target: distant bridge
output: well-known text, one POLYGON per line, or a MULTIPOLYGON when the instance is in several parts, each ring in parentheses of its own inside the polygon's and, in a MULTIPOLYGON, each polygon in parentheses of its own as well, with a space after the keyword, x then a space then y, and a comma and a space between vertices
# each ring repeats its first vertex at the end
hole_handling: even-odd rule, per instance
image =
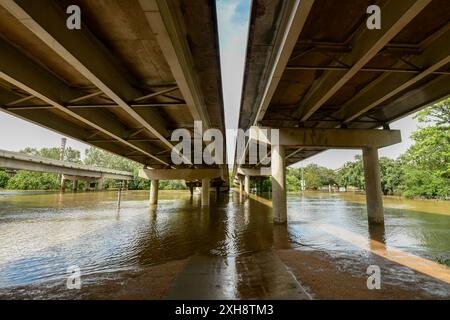
POLYGON ((2 150, 0 150, 0 168, 15 170, 21 170, 60 174, 64 178, 61 180, 71 180, 74 184, 74 189, 76 189, 78 180, 81 180, 97 184, 97 189, 102 189, 104 179, 110 179, 124 181, 129 181, 133 179, 133 174, 129 172, 120 171, 109 169, 101 168, 57 160, 39 157, 21 153, 2 150))

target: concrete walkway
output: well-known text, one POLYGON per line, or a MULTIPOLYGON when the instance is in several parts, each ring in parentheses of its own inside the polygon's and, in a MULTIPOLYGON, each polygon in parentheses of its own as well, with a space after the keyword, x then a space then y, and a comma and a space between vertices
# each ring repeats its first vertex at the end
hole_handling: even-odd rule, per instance
POLYGON ((183 269, 177 276, 174 282, 163 298, 169 300, 201 300, 232 299, 276 299, 307 300, 311 298, 293 275, 273 251, 265 251, 258 253, 233 257, 226 257, 203 255, 197 255, 192 257, 183 269))

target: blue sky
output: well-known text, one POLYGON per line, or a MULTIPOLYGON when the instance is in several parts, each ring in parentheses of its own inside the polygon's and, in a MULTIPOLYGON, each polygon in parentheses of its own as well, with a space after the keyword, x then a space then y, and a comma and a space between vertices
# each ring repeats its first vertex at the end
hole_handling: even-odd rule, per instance
MULTIPOLYGON (((224 96, 225 120, 227 129, 236 129, 239 117, 239 113, 248 34, 248 25, 250 13, 251 0, 217 0, 217 10, 219 29, 224 96)), ((60 145, 61 135, 0 112, 0 149, 15 151, 28 147, 40 148, 60 145), (9 135, 14 131, 14 139, 9 135)), ((411 145, 410 134, 417 129, 417 124, 410 116, 395 123, 390 128, 397 129, 402 130, 403 143, 386 148, 380 150, 380 155, 395 158, 404 152, 411 145)), ((309 159, 298 165, 303 165, 314 163, 332 168, 338 168, 346 162, 352 160, 359 151, 343 150, 330 150, 309 159)), ((78 149, 84 154, 84 150, 90 146, 69 138, 68 146, 78 149)), ((233 158, 234 150, 234 141, 233 137, 227 137, 227 147, 229 160, 233 158)))
MULTIPOLYGON (((251 0, 217 0, 217 11, 219 30, 219 40, 220 40, 223 88, 225 119, 227 129, 237 129, 243 82, 243 77, 248 35, 251 0)), ((228 135, 227 140, 227 151, 229 163, 233 163, 234 147, 234 138, 228 135)))

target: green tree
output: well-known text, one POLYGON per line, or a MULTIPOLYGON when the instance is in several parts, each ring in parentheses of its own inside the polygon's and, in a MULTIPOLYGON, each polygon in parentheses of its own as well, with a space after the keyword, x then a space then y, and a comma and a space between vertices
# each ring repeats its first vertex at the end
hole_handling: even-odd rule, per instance
POLYGON ((160 181, 159 185, 159 189, 162 190, 187 190, 188 188, 185 183, 184 181, 178 180, 163 180, 165 181, 160 181))
POLYGON ((393 195, 398 193, 403 177, 403 173, 402 164, 400 160, 394 160, 386 157, 382 157, 379 161, 380 169, 380 175, 382 191, 384 195, 393 195))
POLYGON ((3 170, 0 170, 0 188, 5 188, 7 185, 10 178, 8 174, 3 170))
POLYGON ((340 169, 336 175, 337 176, 336 180, 338 185, 346 188, 350 186, 355 187, 358 189, 363 190, 365 189, 364 180, 364 172, 362 158, 359 154, 353 162, 348 162, 340 169))
POLYGON ((434 198, 439 197, 446 198, 450 197, 450 155, 450 98, 425 109, 417 114, 416 119, 423 125, 411 137, 415 142, 402 157, 404 168, 403 190, 405 196, 412 197, 421 196, 419 197, 434 198))
MULTIPOLYGON (((22 153, 28 154, 45 158, 56 160, 60 160, 60 148, 55 147, 51 148, 44 148, 40 149, 32 148, 26 148, 20 151, 22 153)), ((64 155, 64 161, 75 163, 81 163, 81 153, 77 150, 70 147, 66 147, 64 155)))
MULTIPOLYGON (((105 168, 122 171, 133 172, 133 180, 128 183, 128 188, 131 190, 140 190, 149 189, 150 183, 148 180, 144 179, 138 177, 139 170, 142 166, 141 164, 125 158, 100 149, 91 147, 85 151, 85 158, 84 162, 86 165, 93 166, 101 168, 105 168)), ((111 180, 104 180, 104 187, 105 189, 118 187, 117 181, 111 180)))
POLYGON ((7 188, 13 190, 55 190, 59 188, 58 176, 54 174, 46 173, 33 172, 23 171, 19 171, 7 182, 7 188))
POLYGON ((298 192, 300 189, 300 181, 296 175, 290 174, 289 175, 289 170, 286 179, 287 191, 290 192, 298 192))
POLYGON ((85 151, 85 158, 84 162, 86 165, 117 170, 124 171, 132 172, 143 166, 138 163, 133 161, 125 158, 97 148, 91 147, 85 151))
POLYGON ((435 174, 419 169, 409 167, 405 168, 405 172, 403 184, 403 195, 406 197, 413 197, 436 198, 448 198, 450 195, 450 182, 448 179, 444 179, 435 174))
MULTIPOLYGON (((54 174, 46 173, 23 171, 18 171, 13 177, 8 179, 6 184, 3 182, 5 187, 9 189, 20 190, 55 190, 59 189, 58 175, 54 174)), ((33 148, 26 148, 20 151, 22 153, 45 158, 59 160, 60 158, 60 149, 56 147, 52 148, 43 148, 39 149, 33 148)), ((65 161, 76 163, 81 163, 80 151, 69 147, 65 151, 65 161)), ((0 188, 2 183, 0 180, 0 188)))

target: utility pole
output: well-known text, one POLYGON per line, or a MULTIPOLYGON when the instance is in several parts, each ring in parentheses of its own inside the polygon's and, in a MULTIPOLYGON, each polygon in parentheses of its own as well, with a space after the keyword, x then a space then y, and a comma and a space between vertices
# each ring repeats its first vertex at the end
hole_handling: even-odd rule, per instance
MULTIPOLYGON (((67 141, 67 139, 65 138, 61 138, 60 156, 60 160, 63 161, 65 160, 65 152, 67 141)), ((60 191, 63 192, 64 192, 64 182, 65 184, 64 176, 62 175, 60 175, 60 191)))
POLYGON ((301 191, 303 192, 305 191, 305 187, 304 172, 304 168, 302 165, 301 170, 301 191))
POLYGON ((118 183, 118 187, 117 204, 117 208, 120 209, 121 205, 122 188, 122 181, 121 181, 119 182, 118 183))

